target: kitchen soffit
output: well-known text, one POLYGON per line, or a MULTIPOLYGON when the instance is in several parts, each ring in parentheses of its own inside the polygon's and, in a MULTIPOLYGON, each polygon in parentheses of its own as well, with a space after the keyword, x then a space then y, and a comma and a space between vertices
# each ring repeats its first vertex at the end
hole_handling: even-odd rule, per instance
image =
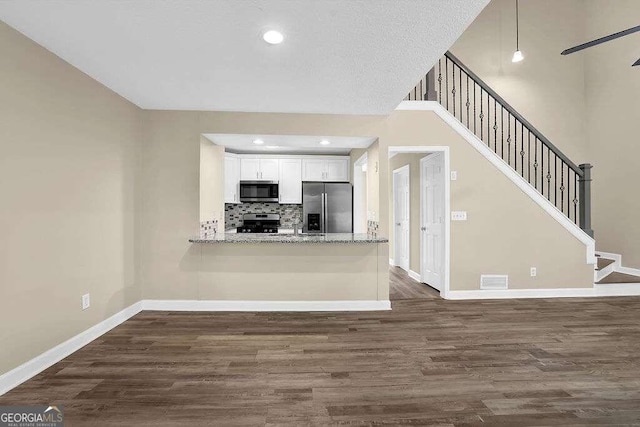
POLYGON ((316 136, 302 135, 267 135, 245 134, 202 134, 209 140, 217 145, 223 146, 231 152, 240 153, 285 154, 327 154, 345 155, 355 148, 367 148, 378 139, 373 137, 316 136), (262 140, 263 144, 259 145, 253 144, 256 139, 262 140), (330 141, 329 145, 319 144, 323 140, 330 141))
POLYGON ((454 42, 490 0, 353 0, 300 1, 280 0, 265 1, 251 0, 142 0, 130 1, 108 0, 2 0, 0 4, 0 19, 138 106, 149 109, 359 114, 387 114, 394 109, 419 79, 454 42), (278 29, 286 37, 281 45, 268 45, 261 37, 267 29, 278 29))

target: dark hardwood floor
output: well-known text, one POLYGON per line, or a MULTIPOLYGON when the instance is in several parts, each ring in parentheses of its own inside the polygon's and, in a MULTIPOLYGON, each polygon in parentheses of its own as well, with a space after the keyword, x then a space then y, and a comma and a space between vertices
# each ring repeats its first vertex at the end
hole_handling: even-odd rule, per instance
MULTIPOLYGON (((640 424, 640 298, 620 298, 448 301, 432 297, 394 300, 392 311, 339 313, 212 313, 143 312, 21 386, 0 397, 0 404, 63 404, 67 426, 141 426, 320 425, 423 424, 458 425, 483 424, 512 426, 553 425, 640 424)), ((394 283, 403 282, 397 271, 391 276, 394 283)))
POLYGON ((399 267, 390 267, 389 273, 390 279, 390 300, 415 299, 427 299, 440 298, 440 295, 438 291, 425 284, 417 282, 410 278, 407 273, 399 267))

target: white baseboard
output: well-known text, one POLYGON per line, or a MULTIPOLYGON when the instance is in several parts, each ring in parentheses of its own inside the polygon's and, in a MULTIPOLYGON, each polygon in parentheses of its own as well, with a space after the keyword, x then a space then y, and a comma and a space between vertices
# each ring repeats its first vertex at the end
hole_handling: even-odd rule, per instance
POLYGON ((143 310, 167 311, 227 311, 260 312, 268 311, 279 312, 293 311, 297 312, 312 311, 368 311, 391 310, 390 300, 349 300, 327 301, 250 301, 228 300, 142 300, 143 310))
POLYGON ((409 277, 418 282, 421 282, 421 278, 420 274, 412 270, 409 270, 408 273, 409 277))
POLYGON ((391 304, 389 300, 317 301, 210 301, 188 300, 143 300, 134 304, 64 342, 46 351, 38 356, 0 376, 0 396, 33 377, 81 348, 140 312, 144 310, 169 311, 316 311, 368 311, 391 310, 391 304))
POLYGON ((6 373, 0 376, 0 396, 38 374, 81 348, 140 312, 142 308, 142 303, 138 302, 121 311, 88 329, 62 343, 48 350, 36 357, 6 373))
POLYGON ((631 268, 622 266, 622 255, 608 252, 597 251, 596 254, 605 259, 613 260, 614 262, 610 264, 606 267, 602 269, 595 272, 595 282, 599 282, 610 274, 614 272, 636 276, 639 276, 639 282, 640 280, 640 269, 631 268))
POLYGON ((570 288, 548 289, 519 289, 497 290, 479 290, 457 291, 449 291, 443 298, 451 300, 497 299, 539 298, 557 298, 562 297, 571 298, 594 297, 619 296, 636 296, 640 295, 640 284, 605 284, 601 285, 596 285, 592 288, 570 288))

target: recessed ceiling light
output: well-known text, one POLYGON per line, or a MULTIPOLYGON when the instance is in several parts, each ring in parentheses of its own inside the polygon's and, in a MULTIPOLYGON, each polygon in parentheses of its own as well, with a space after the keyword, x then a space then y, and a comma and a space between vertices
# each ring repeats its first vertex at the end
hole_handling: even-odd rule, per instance
POLYGON ((252 142, 255 143, 253 144, 260 145, 264 144, 264 141, 260 139, 256 139, 252 142))
POLYGON ((328 140, 321 140, 320 143, 321 145, 325 145, 325 146, 330 144, 330 141, 328 140))
POLYGON ((263 34, 263 38, 266 43, 273 44, 273 45, 282 43, 282 42, 284 38, 283 34, 275 30, 269 30, 263 34))
POLYGON ((280 148, 278 146, 268 145, 264 147, 267 149, 271 149, 271 150, 280 148))

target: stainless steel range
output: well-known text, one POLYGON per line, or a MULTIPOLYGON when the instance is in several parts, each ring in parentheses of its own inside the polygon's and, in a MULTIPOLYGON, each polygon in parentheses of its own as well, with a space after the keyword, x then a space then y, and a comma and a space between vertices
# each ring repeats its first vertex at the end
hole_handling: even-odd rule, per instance
POLYGON ((237 233, 278 233, 278 228, 280 224, 280 214, 243 214, 243 224, 237 228, 237 233))

